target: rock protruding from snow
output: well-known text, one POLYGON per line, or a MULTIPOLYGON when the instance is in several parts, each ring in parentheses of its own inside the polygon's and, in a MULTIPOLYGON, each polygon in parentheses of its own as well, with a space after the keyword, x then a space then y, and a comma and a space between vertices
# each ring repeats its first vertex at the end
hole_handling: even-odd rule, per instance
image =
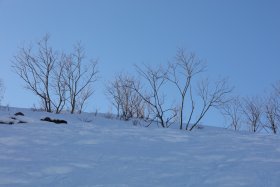
POLYGON ((41 120, 41 121, 54 122, 52 123, 61 124, 67 124, 67 121, 66 120, 56 119, 51 119, 50 117, 46 117, 42 119, 41 120))
POLYGON ((9 125, 21 123, 27 123, 27 121, 20 119, 16 118, 18 117, 12 116, 3 116, 5 117, 0 117, 0 124, 7 124, 9 125))
POLYGON ((23 116, 25 115, 21 112, 18 112, 13 115, 17 116, 23 116))

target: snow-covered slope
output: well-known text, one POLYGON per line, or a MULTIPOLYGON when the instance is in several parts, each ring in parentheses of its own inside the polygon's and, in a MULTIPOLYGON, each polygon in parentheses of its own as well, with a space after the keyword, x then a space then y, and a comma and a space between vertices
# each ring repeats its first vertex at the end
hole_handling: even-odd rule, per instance
MULTIPOLYGON (((273 187, 280 187, 280 137, 270 135, 255 135, 244 133, 237 133, 223 129, 206 127, 192 132, 188 132, 171 129, 145 128, 140 126, 133 126, 131 122, 126 122, 98 117, 91 114, 75 115, 64 114, 62 115, 48 114, 41 112, 33 112, 21 109, 30 123, 8 125, 0 124, 0 186, 51 187, 59 186, 64 187, 108 187, 114 186, 118 187, 131 186, 141 187, 146 186, 195 186, 199 187, 204 186, 222 187, 229 186, 234 187, 243 186, 262 187, 266 186, 273 187), (61 125, 40 121, 41 118, 47 116, 68 120, 68 125, 61 125)), ((12 111, 0 112, 0 118, 6 118, 18 110, 14 109, 12 111)))

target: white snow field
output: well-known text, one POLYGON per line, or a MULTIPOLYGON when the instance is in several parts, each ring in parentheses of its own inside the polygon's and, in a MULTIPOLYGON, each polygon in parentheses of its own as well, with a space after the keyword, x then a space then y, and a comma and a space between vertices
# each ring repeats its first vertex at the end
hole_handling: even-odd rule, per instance
POLYGON ((168 186, 173 187, 179 186, 186 187, 237 187, 241 186, 252 187, 280 187, 280 137, 273 135, 258 135, 246 133, 238 133, 220 128, 206 127, 190 132, 182 131, 175 129, 147 128, 139 126, 133 126, 131 121, 127 122, 97 117, 92 114, 73 115, 67 114, 58 115, 32 111, 25 109, 10 109, 10 111, 0 111, 0 121, 6 121, 16 112, 22 111, 25 115, 24 120, 29 123, 22 123, 10 125, 0 124, 0 186, 11 187, 122 187, 168 186), (45 116, 67 120, 68 124, 57 124, 39 121, 45 116))

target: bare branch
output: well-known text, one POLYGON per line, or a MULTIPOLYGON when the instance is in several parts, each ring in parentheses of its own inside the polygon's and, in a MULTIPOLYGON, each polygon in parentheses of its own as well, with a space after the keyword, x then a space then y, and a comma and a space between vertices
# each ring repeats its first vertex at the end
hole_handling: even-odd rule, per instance
POLYGON ((226 79, 218 80, 220 81, 216 82, 213 88, 210 88, 210 84, 208 80, 209 79, 206 79, 199 84, 198 89, 198 96, 201 98, 202 102, 202 107, 199 114, 197 119, 196 120, 191 126, 190 131, 195 127, 196 127, 201 120, 203 118, 210 108, 214 107, 215 108, 219 108, 231 100, 228 96, 232 91, 232 88, 228 87, 228 84, 226 79))

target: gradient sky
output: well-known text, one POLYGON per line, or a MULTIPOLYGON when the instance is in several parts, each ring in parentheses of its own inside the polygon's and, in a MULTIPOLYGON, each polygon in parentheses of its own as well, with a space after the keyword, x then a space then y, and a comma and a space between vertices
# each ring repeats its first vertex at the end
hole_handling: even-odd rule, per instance
MULTIPOLYGON (((53 47, 60 50, 69 51, 77 41, 81 41, 85 47, 88 58, 99 58, 99 67, 101 79, 97 85, 96 92, 93 99, 95 103, 87 105, 87 110, 92 111, 97 109, 104 112, 108 111, 109 104, 104 94, 104 84, 116 73, 123 71, 132 71, 134 64, 165 64, 173 58, 176 52, 177 48, 181 47, 194 52, 208 63, 208 70, 207 75, 214 79, 218 77, 228 77, 231 83, 235 88, 235 94, 245 96, 262 94, 274 83, 279 80, 280 60, 280 1, 274 0, 131 0, 0 0, 0 77, 4 82, 6 86, 4 105, 23 107, 31 107, 38 102, 37 98, 23 88, 23 83, 11 69, 11 60, 17 52, 20 45, 38 41, 48 32, 51 36, 51 43, 53 47)), ((205 122, 215 124, 222 123, 215 115, 211 115, 205 122)))

